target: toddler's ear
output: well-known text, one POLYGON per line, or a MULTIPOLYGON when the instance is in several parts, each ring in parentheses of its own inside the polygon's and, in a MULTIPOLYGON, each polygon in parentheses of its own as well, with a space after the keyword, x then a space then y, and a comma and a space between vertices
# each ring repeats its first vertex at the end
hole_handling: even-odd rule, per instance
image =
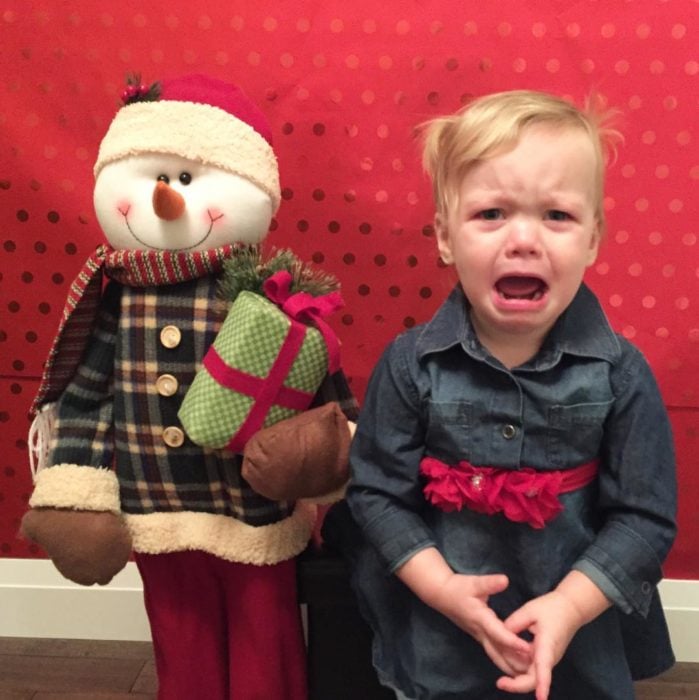
POLYGON ((434 220, 434 226, 437 242, 438 249, 441 257, 445 264, 450 264, 453 262, 453 257, 451 249, 451 241, 450 241, 446 215, 436 212, 434 220))
POLYGON ((587 261, 586 266, 589 267, 594 264, 597 258, 602 237, 602 229, 600 223, 596 222, 589 248, 587 252, 587 261))

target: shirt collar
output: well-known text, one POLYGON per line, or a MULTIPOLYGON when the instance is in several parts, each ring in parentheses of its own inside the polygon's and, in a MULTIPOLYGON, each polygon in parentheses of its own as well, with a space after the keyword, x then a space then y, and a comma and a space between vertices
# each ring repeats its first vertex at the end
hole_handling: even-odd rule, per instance
MULTIPOLYGON (((579 289, 569 306, 556 322, 538 354, 527 364, 537 369, 544 369, 557 363, 564 353, 582 357, 594 357, 612 362, 619 358, 621 350, 620 343, 595 295, 584 283, 579 289)), ((420 359, 429 353, 444 351, 458 344, 462 345, 465 351, 476 359, 485 360, 488 354, 478 340, 468 314, 469 304, 458 283, 448 297, 429 322, 424 325, 417 342, 416 350, 420 359)))

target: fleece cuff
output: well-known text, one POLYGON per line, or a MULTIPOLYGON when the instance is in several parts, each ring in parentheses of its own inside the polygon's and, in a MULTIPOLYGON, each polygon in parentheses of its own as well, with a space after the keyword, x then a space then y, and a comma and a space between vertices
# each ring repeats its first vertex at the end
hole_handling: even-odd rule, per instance
POLYGON ((118 481, 114 472, 107 468, 96 468, 71 464, 62 464, 42 469, 36 476, 34 490, 28 505, 33 508, 44 507, 94 511, 109 511, 117 514, 121 512, 118 481))

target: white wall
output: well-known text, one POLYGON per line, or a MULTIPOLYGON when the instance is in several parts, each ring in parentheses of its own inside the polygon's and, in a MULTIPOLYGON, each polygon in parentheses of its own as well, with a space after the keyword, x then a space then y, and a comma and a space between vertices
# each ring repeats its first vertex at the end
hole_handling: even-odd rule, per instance
MULTIPOLYGON (((63 578, 47 560, 0 559, 0 636, 146 641, 150 639, 149 628, 143 605, 141 581, 135 564, 131 563, 106 587, 81 587, 63 578)), ((661 583, 660 592, 667 615, 677 661, 699 662, 699 581, 666 580, 661 583)))
POLYGON ((150 632, 143 603, 142 584, 136 565, 132 562, 105 587, 82 587, 63 578, 48 560, 12 559, 0 559, 0 636, 21 637, 150 641, 150 632))
POLYGON ((661 581, 660 590, 661 597, 668 621, 674 650, 678 661, 699 663, 699 581, 691 580, 667 580, 661 581))

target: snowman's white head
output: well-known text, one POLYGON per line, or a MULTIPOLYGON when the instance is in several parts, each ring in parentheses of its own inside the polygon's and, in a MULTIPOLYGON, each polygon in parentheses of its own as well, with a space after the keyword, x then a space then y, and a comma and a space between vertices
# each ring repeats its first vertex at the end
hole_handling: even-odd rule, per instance
POLYGON ((98 219, 108 241, 115 249, 201 251, 236 242, 255 243, 264 238, 280 200, 278 169, 271 143, 270 129, 264 116, 239 88, 205 76, 190 76, 155 86, 157 99, 138 99, 150 89, 141 86, 124 95, 132 100, 118 112, 102 142, 95 168, 94 204, 98 219))

